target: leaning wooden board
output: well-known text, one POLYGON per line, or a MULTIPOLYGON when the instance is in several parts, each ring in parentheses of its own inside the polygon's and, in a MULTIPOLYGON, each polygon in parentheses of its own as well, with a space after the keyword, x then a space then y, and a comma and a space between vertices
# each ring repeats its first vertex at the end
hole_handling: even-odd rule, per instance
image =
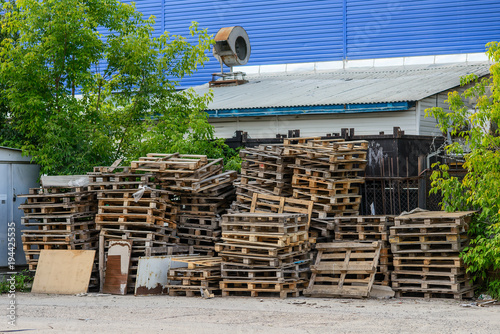
POLYGON ((95 256, 95 250, 41 250, 32 290, 33 293, 70 294, 86 293, 88 288, 90 278, 95 256))
POLYGON ((128 240, 110 240, 106 265, 106 273, 102 292, 105 293, 125 295, 127 291, 127 285, 132 246, 132 241, 128 240))

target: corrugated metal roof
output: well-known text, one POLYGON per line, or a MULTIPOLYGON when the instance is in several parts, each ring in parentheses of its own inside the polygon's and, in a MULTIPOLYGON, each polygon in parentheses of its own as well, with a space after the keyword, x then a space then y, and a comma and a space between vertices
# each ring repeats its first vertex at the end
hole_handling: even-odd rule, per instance
MULTIPOLYGON (((380 68, 362 68, 330 71, 326 72, 304 72, 289 74, 247 75, 249 83, 239 86, 219 87, 213 88, 214 98, 207 108, 209 110, 288 107, 327 105, 383 103, 411 101, 416 101, 460 85, 460 77, 472 73, 482 76, 488 74, 489 68, 488 63, 463 64, 453 64, 399 66, 380 68)), ((194 87, 197 93, 201 94, 209 92, 208 84, 194 87)))

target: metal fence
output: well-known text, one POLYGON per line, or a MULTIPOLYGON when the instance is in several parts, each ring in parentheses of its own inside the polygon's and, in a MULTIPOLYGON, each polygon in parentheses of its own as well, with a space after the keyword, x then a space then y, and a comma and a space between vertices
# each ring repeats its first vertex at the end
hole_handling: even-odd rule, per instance
POLYGON ((367 178, 361 189, 362 199, 362 204, 360 210, 360 214, 365 215, 398 215, 402 212, 411 210, 419 206, 419 177, 410 177, 408 178, 367 178))
MULTIPOLYGON (((441 205, 442 197, 439 193, 435 194, 428 194, 432 187, 430 177, 433 172, 429 170, 416 177, 407 177, 403 178, 395 177, 367 177, 360 190, 362 197, 360 209, 360 215, 398 215, 405 211, 410 211, 418 207, 433 211, 441 210, 441 205)), ((456 177, 460 180, 465 176, 466 171, 460 168, 449 169, 450 175, 456 177)))

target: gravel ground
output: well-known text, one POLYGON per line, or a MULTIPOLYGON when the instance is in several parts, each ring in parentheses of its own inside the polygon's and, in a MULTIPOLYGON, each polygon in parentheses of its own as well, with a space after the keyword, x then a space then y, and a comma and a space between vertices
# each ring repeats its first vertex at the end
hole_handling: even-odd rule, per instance
MULTIPOLYGON (((309 298, 302 297, 285 299, 269 298, 230 297, 209 299, 161 296, 135 297, 131 295, 121 296, 90 294, 83 296, 71 296, 18 293, 16 297, 17 305, 17 325, 13 327, 8 325, 4 316, 4 323, 0 325, 0 332, 32 331, 38 333, 154 333, 166 332, 178 334, 185 333, 380 333, 500 333, 500 306, 482 307, 464 307, 459 304, 468 303, 449 300, 392 299, 379 300, 373 299, 364 300, 309 298)), ((8 296, 3 294, 0 298, 3 305, 8 305, 8 296)))

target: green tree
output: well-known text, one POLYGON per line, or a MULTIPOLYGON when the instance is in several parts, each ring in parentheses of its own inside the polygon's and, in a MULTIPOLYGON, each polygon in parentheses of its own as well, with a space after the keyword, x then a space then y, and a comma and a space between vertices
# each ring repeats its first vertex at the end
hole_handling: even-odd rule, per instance
MULTIPOLYGON (((208 59, 205 53, 212 45, 212 38, 194 22, 190 28, 191 38, 198 43, 191 43, 185 38, 165 33, 158 37, 153 37, 154 16, 146 19, 131 5, 124 4, 116 0, 19 0, 14 3, 3 1, 2 32, 4 36, 0 46, 0 81, 4 87, 2 98, 8 108, 2 115, 9 120, 9 129, 16 132, 20 148, 42 166, 41 172, 51 174, 76 174, 90 171, 92 166, 109 164, 118 158, 132 159, 150 152, 206 153, 212 156, 221 156, 225 148, 223 142, 214 140, 214 131, 204 110, 212 96, 198 96, 191 90, 178 91, 180 80, 185 76, 190 75, 208 59)), ((9 137, 0 134, 3 142, 7 142, 9 137)))
POLYGON ((447 165, 438 164, 432 176, 432 192, 443 194, 443 209, 448 211, 463 210, 478 210, 470 227, 470 234, 473 239, 469 247, 465 249, 462 255, 469 272, 473 273, 475 278, 485 282, 488 292, 500 298, 500 275, 494 275, 490 273, 500 270, 500 131, 497 126, 500 122, 500 44, 496 42, 487 43, 487 53, 493 64, 490 68, 490 75, 481 79, 473 74, 461 78, 461 85, 469 87, 462 93, 452 92, 448 96, 449 113, 440 108, 433 108, 425 111, 435 116, 443 133, 450 131, 452 136, 456 136, 460 139, 447 146, 446 150, 448 154, 462 156, 465 160, 464 167, 468 172, 462 180, 449 174, 447 165))

